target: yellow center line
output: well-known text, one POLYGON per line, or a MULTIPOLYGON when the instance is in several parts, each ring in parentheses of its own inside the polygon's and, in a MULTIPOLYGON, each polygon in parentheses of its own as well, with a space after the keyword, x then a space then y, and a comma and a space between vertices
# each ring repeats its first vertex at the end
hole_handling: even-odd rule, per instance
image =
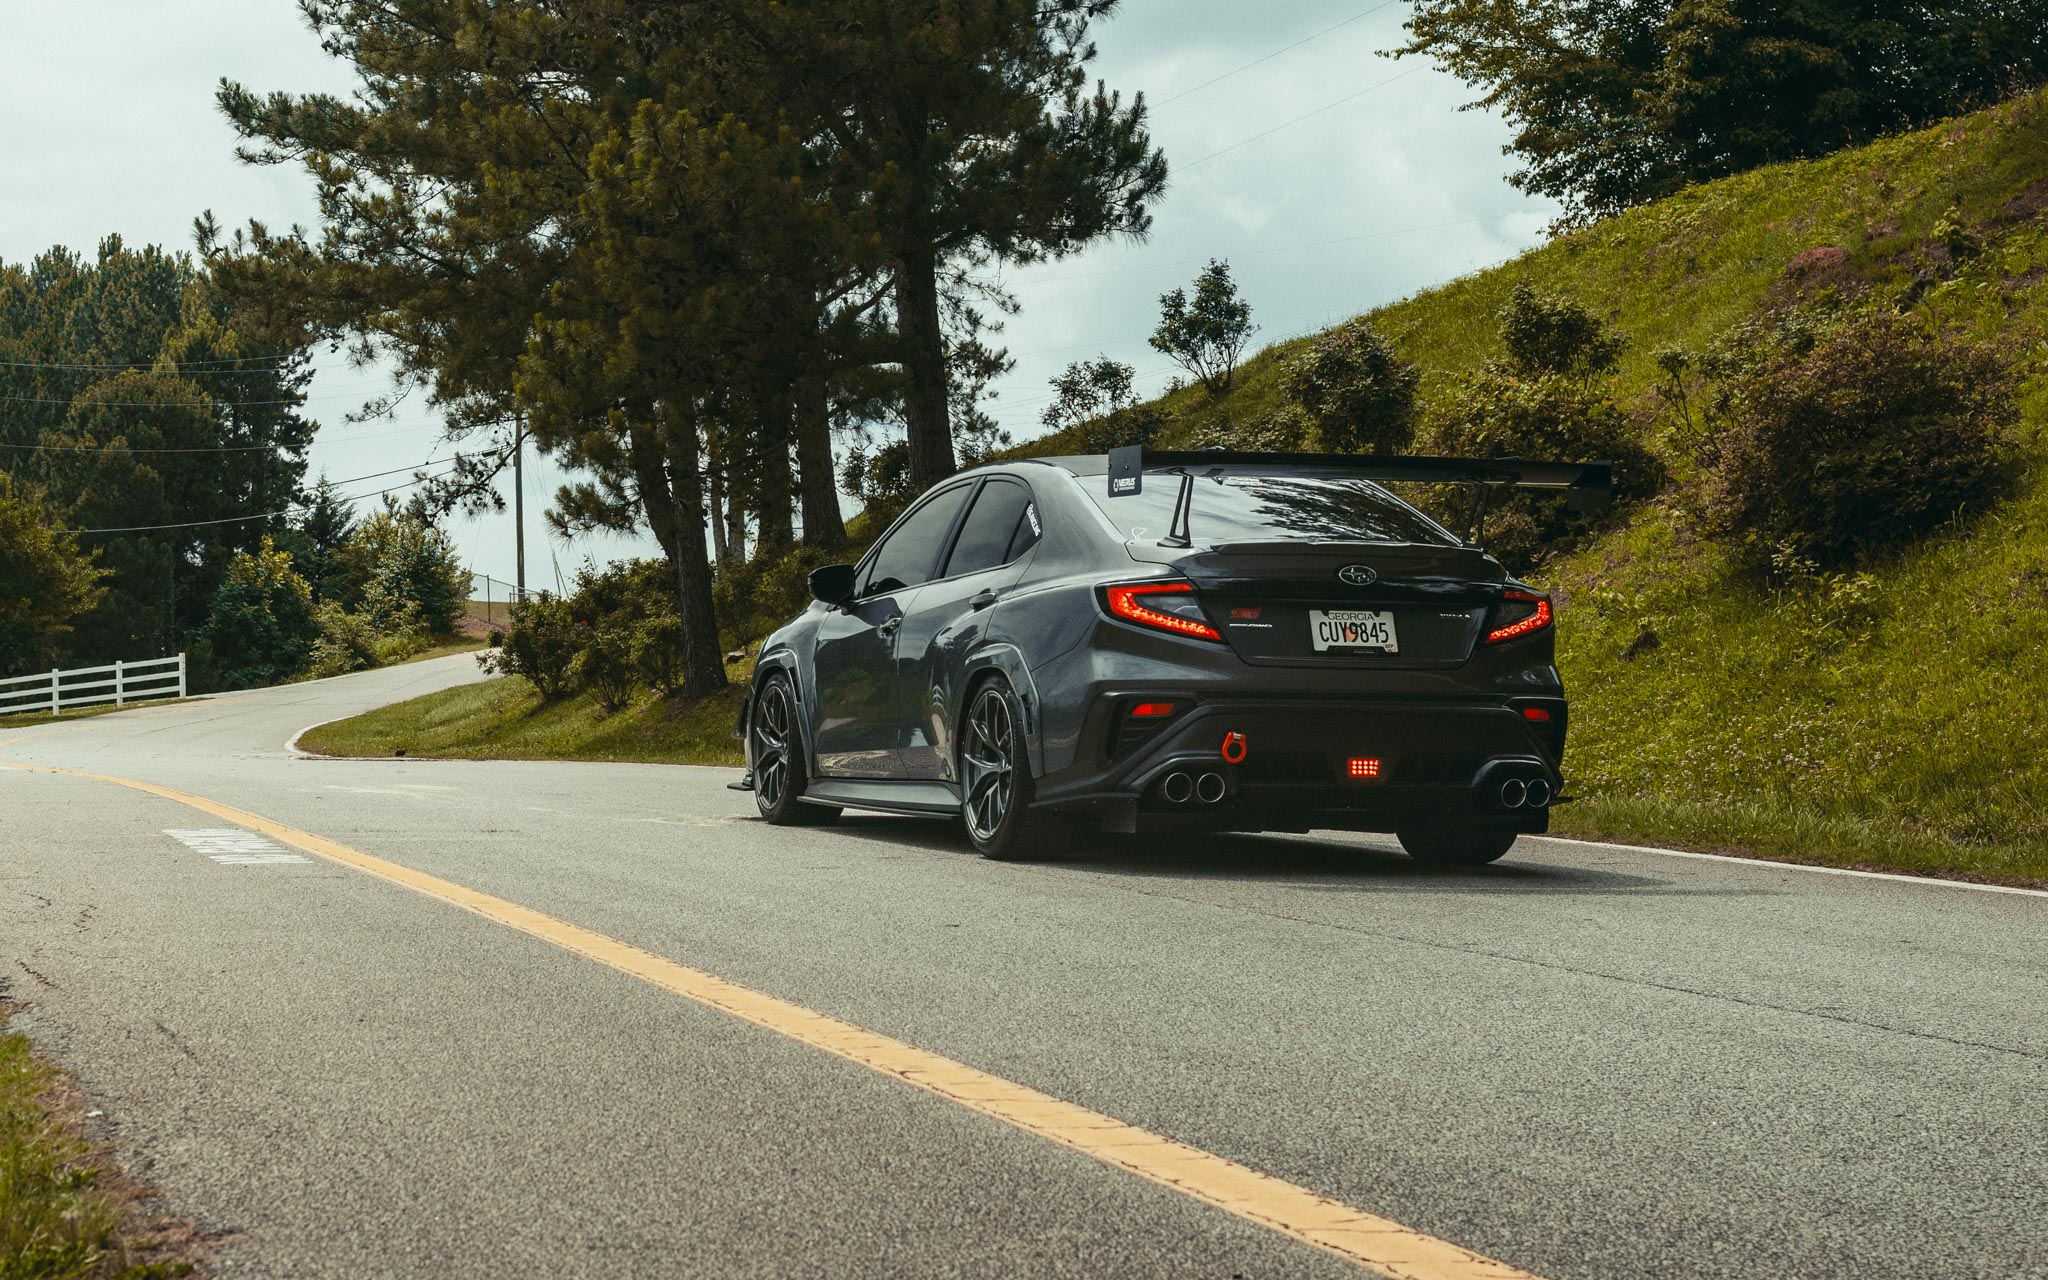
POLYGON ((171 800, 268 836, 274 840, 466 910, 699 1004, 832 1054, 1156 1183, 1395 1280, 1538 1280, 1530 1273, 1216 1155, 766 993, 732 982, 525 907, 214 801, 151 783, 47 766, 0 762, 4 767, 110 783, 171 800))

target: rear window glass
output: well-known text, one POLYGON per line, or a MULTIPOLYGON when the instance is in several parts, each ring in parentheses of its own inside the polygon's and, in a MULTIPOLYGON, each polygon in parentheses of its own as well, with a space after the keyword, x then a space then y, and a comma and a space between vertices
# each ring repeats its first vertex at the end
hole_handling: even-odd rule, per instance
MULTIPOLYGON (((1456 546, 1460 541, 1421 513, 1372 481, 1340 476, 1225 474, 1220 477, 1196 474, 1189 523, 1191 540, 1202 545, 1276 541, 1317 542, 1374 542, 1456 546)), ((1110 497, 1101 477, 1083 479, 1091 497, 1126 539, 1149 542, 1167 536, 1181 482, 1179 475, 1147 473, 1139 495, 1110 497)))

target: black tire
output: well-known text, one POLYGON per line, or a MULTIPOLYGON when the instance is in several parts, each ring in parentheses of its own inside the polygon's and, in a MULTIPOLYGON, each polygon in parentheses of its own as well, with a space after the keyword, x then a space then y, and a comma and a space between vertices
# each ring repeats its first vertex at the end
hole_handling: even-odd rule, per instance
POLYGON ((1059 815, 1030 809, 1035 790, 1023 727, 1024 719, 1022 704, 1007 682, 997 677, 980 685, 970 699, 960 734, 959 757, 963 824, 972 846, 986 858, 1002 861, 1053 860, 1062 855, 1071 837, 1071 826, 1059 815))
POLYGON ((1434 866, 1477 866, 1494 862, 1506 854, 1516 841, 1518 834, 1514 829, 1492 824, 1465 825, 1421 828, 1399 831, 1397 837, 1405 852, 1418 863, 1434 866))
POLYGON ((800 723, 799 704, 787 676, 778 673, 770 676, 762 686, 749 719, 749 755, 754 783, 754 793, 761 816, 771 824, 781 826, 827 825, 840 817, 840 808, 807 803, 801 799, 809 783, 800 723))

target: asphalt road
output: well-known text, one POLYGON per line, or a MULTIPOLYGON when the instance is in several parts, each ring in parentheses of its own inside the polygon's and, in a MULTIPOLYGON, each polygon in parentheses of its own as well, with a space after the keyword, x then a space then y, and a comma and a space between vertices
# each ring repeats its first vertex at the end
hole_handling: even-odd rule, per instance
MULTIPOLYGON (((941 825, 855 816, 828 830, 771 830, 722 770, 620 765, 305 760, 285 748, 303 726, 476 677, 463 658, 0 735, 0 758, 154 783, 240 809, 598 933, 1157 1133, 1543 1277, 2048 1277, 2048 898, 1525 839, 1502 865, 1470 872, 1425 873, 1375 839, 1331 836, 1115 846, 1057 866, 989 864, 941 825)), ((1077 1276, 1299 1277, 1361 1274, 1344 1259, 858 1064, 671 993, 494 920, 323 858, 285 861, 185 803, 82 777, 0 769, 0 959, 24 1029, 81 1079, 109 1135, 177 1210, 224 1234, 216 1265, 224 1276, 1077 1276)))

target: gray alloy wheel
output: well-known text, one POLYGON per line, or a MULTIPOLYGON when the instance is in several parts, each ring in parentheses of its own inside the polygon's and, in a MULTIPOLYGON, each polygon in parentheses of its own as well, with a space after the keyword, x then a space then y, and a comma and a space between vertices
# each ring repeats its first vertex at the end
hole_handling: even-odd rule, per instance
POLYGON ((1031 811, 1034 788, 1024 733, 1021 705, 1009 685, 998 677, 982 685, 972 700, 962 730, 959 751, 963 819, 971 844, 986 857, 997 860, 1047 859, 1059 856, 1070 831, 1059 815, 1031 811))
POLYGON ((750 753, 757 806, 763 818, 775 825, 814 825, 834 821, 840 813, 837 808, 803 803, 800 798, 809 784, 794 690, 785 675, 771 675, 758 696, 750 722, 750 753))

